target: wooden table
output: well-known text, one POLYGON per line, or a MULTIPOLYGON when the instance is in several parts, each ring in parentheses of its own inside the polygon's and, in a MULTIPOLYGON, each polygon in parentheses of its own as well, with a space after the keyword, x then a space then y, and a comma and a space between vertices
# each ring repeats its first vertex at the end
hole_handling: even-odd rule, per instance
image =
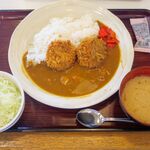
POLYGON ((40 132, 18 133, 12 132, 10 133, 4 133, 0 134, 0 150, 2 149, 9 150, 26 150, 24 149, 31 150, 55 150, 57 149, 62 150, 66 150, 68 149, 73 150, 77 149, 78 150, 89 150, 87 149, 94 150, 149 150, 150 148, 150 132, 40 132))

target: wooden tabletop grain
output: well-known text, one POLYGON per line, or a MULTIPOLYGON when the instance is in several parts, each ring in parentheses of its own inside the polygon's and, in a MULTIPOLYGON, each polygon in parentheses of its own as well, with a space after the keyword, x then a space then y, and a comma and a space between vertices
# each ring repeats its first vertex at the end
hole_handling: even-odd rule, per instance
POLYGON ((38 132, 20 133, 16 133, 10 132, 12 133, 4 133, 0 134, 0 150, 2 149, 9 150, 58 150, 56 149, 63 150, 89 150, 87 149, 94 150, 150 150, 150 132, 38 132))

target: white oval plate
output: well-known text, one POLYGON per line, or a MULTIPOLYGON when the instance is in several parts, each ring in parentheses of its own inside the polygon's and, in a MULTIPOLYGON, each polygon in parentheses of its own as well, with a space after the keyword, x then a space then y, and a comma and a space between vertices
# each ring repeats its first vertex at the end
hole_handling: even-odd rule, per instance
POLYGON ((103 101, 115 93, 119 88, 121 81, 126 74, 130 71, 133 63, 134 53, 132 41, 130 35, 122 22, 114 15, 109 11, 105 9, 100 7, 98 2, 88 2, 76 0, 77 1, 61 1, 53 2, 48 5, 33 11, 26 17, 21 22, 17 27, 12 35, 9 47, 9 51, 8 55, 9 63, 11 70, 15 77, 19 80, 22 85, 23 89, 32 97, 38 101, 47 105, 61 108, 70 109, 81 108, 91 106, 95 104, 99 103, 103 101), (55 17, 61 17, 68 16, 79 17, 88 13, 92 14, 94 18, 101 21, 110 27, 116 32, 117 36, 120 41, 121 55, 121 60, 118 68, 114 76, 109 83, 102 88, 90 94, 85 96, 75 97, 64 97, 45 92, 29 79, 29 78, 24 72, 22 68, 22 57, 33 37, 38 31, 47 24, 50 18, 55 17))

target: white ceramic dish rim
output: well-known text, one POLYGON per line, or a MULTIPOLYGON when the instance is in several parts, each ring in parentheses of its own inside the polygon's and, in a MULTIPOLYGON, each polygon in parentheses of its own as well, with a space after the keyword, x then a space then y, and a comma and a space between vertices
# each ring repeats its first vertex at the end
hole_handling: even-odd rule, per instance
MULTIPOLYGON (((92 94, 90 94, 85 96, 77 97, 64 97, 51 94, 49 94, 49 97, 51 97, 51 100, 47 101, 48 97, 46 98, 46 94, 48 93, 43 93, 42 89, 40 92, 40 88, 36 86, 36 90, 37 88, 39 91, 39 94, 33 92, 33 89, 23 83, 22 85, 25 91, 32 97, 38 101, 50 106, 61 108, 70 109, 82 108, 91 106, 103 101, 115 93, 119 88, 121 81, 126 74, 127 73, 130 71, 132 66, 134 57, 134 53, 132 41, 130 35, 122 22, 117 17, 107 10, 99 7, 99 9, 103 10, 105 12, 115 20, 119 22, 119 23, 123 28, 126 32, 126 35, 129 41, 129 46, 130 44, 131 51, 129 56, 130 60, 126 65, 124 68, 124 72, 121 77, 119 81, 119 78, 116 82, 116 86, 112 89, 110 93, 104 96, 103 97, 101 100, 96 99, 96 100, 86 103, 85 100, 87 97, 88 96, 92 94), (59 99, 64 102, 63 104, 58 102, 57 99, 59 99), (77 100, 72 100, 71 102, 71 99, 75 99, 77 100), (52 100, 55 99, 55 102, 52 100), (40 95, 43 94, 42 96, 40 95), (43 97, 44 95, 45 97, 43 97)), ((10 67, 13 74, 18 78, 19 78, 16 71, 15 71, 14 67, 11 62, 12 62, 11 55, 11 48, 15 35, 17 32, 19 28, 19 26, 17 26, 17 27, 13 33, 10 43, 8 56, 9 64, 10 67)), ((26 17, 21 21, 21 25, 22 24, 27 21, 26 20, 30 19, 30 17, 43 9, 47 9, 56 4, 56 6, 59 2, 56 2, 58 1, 50 3, 50 4, 38 9, 33 11, 26 17)), ((68 3, 67 1, 59 1, 64 3, 61 4, 64 5, 68 3)), ((86 3, 80 0, 80 4, 83 5, 86 3)), ((99 90, 101 90, 107 87, 105 85, 104 87, 99 90)), ((110 90, 108 87, 107 92, 109 92, 110 90)), ((95 93, 99 91, 98 89, 97 91, 93 93, 95 93)), ((107 86, 110 82, 107 84, 106 84, 107 86)), ((22 83, 21 80, 20 82, 22 83)), ((122 65, 121 63, 120 65, 122 65)), ((77 1, 76 2, 77 4, 77 1)))
POLYGON ((20 118, 24 110, 25 104, 25 99, 24 92, 19 82, 15 77, 8 73, 3 71, 0 71, 0 76, 7 78, 11 81, 17 86, 21 93, 21 98, 22 96, 21 101, 20 107, 16 115, 9 123, 4 126, 0 128, 0 132, 3 132, 7 130, 13 126, 20 118))

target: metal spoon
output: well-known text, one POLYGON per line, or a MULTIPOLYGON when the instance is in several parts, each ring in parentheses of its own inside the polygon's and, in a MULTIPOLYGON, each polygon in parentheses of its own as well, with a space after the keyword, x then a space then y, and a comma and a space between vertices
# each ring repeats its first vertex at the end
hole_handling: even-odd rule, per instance
POLYGON ((105 122, 124 122, 131 123, 135 123, 135 122, 127 118, 106 118, 99 112, 93 109, 84 109, 80 111, 79 111, 76 116, 77 121, 84 126, 90 128, 98 127, 105 122))

